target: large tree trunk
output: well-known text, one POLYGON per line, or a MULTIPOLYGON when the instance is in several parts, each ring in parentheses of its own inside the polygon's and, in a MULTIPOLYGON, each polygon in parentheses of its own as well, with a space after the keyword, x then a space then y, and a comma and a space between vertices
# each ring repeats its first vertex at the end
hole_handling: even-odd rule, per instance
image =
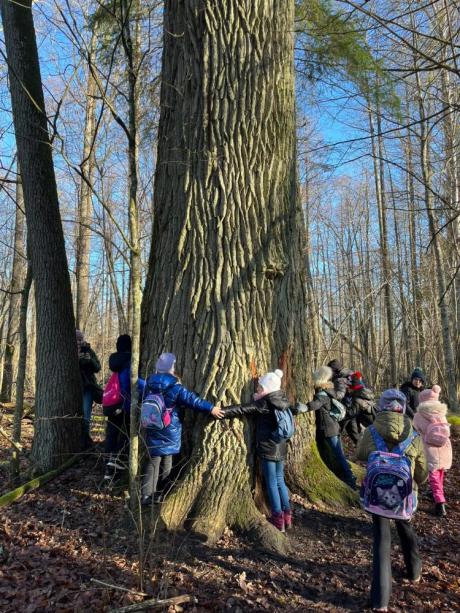
MULTIPOLYGON (((253 389, 251 377, 279 364, 284 370, 289 393, 305 399, 308 391, 307 310, 304 228, 296 182, 293 53, 294 2, 276 4, 265 1, 206 0, 190 3, 168 0, 165 5, 162 91, 158 157, 155 185, 153 240, 143 304, 142 361, 144 372, 150 371, 159 351, 175 351, 184 383, 210 399, 225 403, 248 399, 253 389)), ((193 426, 190 464, 182 482, 162 506, 161 515, 167 527, 177 529, 191 517, 191 528, 215 542, 227 524, 255 530, 266 544, 280 549, 280 535, 264 521, 254 502, 255 464, 252 424, 240 420, 214 424, 200 416, 193 426)), ((328 473, 312 446, 312 417, 299 419, 300 426, 293 450, 301 449, 299 462, 290 466, 291 484, 301 489, 309 478, 307 464, 317 466, 315 491, 320 499, 322 478, 328 473)))
POLYGON ((12 397, 14 380, 16 376, 18 361, 19 329, 19 315, 21 299, 21 292, 23 288, 26 271, 25 240, 25 231, 26 225, 24 211, 24 202, 19 167, 18 168, 18 180, 16 190, 16 202, 15 225, 12 272, 10 288, 11 294, 8 315, 8 322, 4 362, 1 391, 0 397, 2 401, 10 402, 12 397))
POLYGON ((37 363, 36 410, 35 433, 32 451, 34 462, 47 472, 61 463, 66 455, 80 449, 81 409, 81 386, 79 374, 70 283, 48 130, 33 21, 31 0, 19 0, 15 2, 1 0, 1 10, 7 55, 14 124, 23 185, 31 263, 35 284, 37 331, 36 353, 37 363))

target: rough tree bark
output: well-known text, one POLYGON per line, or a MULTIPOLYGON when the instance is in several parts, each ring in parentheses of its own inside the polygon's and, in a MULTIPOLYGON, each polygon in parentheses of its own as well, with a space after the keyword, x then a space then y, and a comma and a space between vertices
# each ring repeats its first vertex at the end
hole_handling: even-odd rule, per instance
POLYGON ((5 349, 4 365, 0 398, 5 402, 10 402, 12 397, 18 362, 19 327, 21 294, 23 288, 26 271, 25 242, 25 232, 26 226, 25 222, 23 193, 19 167, 18 168, 16 191, 16 206, 12 272, 10 288, 11 294, 8 315, 7 333, 5 349))
MULTIPOLYGON (((304 229, 302 213, 297 191, 293 59, 294 2, 274 3, 263 0, 202 0, 192 3, 169 0, 165 3, 163 69, 157 170, 155 180, 153 240, 142 312, 142 362, 145 375, 161 350, 175 351, 184 383, 214 401, 233 402, 248 398, 253 390, 251 376, 279 365, 284 369, 289 393, 305 400, 308 392, 307 311, 304 229)), ((190 520, 190 527, 213 543, 227 524, 254 531, 266 546, 282 548, 281 535, 264 520, 253 499, 255 458, 251 420, 212 423, 200 416, 194 424, 190 443, 192 451, 185 477, 162 506, 161 515, 168 529, 178 529, 190 520)), ((311 486, 316 498, 335 498, 342 493, 340 484, 322 463, 313 441, 312 416, 301 418, 293 447, 294 462, 289 465, 290 484, 298 490, 311 486)))
POLYGON ((69 277, 47 121, 33 20, 31 0, 1 0, 0 4, 8 63, 9 78, 18 155, 21 171, 28 228, 28 242, 35 286, 37 332, 36 353, 37 368, 36 379, 36 408, 35 433, 32 450, 33 460, 43 471, 48 471, 62 463, 64 455, 80 450, 81 390, 75 336, 75 326, 69 277))

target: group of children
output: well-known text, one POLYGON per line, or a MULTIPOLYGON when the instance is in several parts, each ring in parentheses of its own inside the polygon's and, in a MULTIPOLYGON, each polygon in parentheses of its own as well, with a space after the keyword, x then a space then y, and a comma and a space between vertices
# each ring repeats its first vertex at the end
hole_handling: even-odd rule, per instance
MULTIPOLYGON (((417 487, 429 477, 437 515, 445 516, 444 471, 451 467, 452 455, 445 405, 439 401, 440 387, 424 389, 417 379, 422 373, 417 369, 410 382, 413 403, 403 391, 395 389, 384 390, 377 404, 364 383, 360 373, 346 370, 335 360, 313 372, 314 398, 308 403, 291 404, 282 388, 282 371, 277 369, 261 376, 251 403, 219 407, 184 387, 175 371, 176 359, 173 353, 162 353, 156 362, 155 373, 139 383, 142 397, 161 398, 168 415, 168 422, 159 428, 147 425, 144 438, 149 457, 142 483, 142 504, 147 506, 161 501, 173 466, 173 456, 180 453, 182 433, 182 410, 187 408, 208 414, 217 419, 254 415, 256 419, 256 450, 260 459, 271 511, 269 521, 282 532, 292 527, 292 513, 288 490, 283 477, 289 439, 294 432, 293 415, 311 411, 315 412, 317 440, 325 444, 340 467, 343 480, 353 489, 357 489, 356 479, 342 449, 341 430, 345 429, 357 446, 357 459, 370 464, 376 462, 375 454, 404 457, 413 482, 411 514, 416 506, 417 487), (347 426, 353 419, 357 423, 347 431, 347 426), (355 436, 362 427, 366 428, 360 437, 355 436)), ((373 574, 371 592, 372 607, 386 612, 391 594, 391 539, 390 518, 395 519, 409 581, 418 582, 421 576, 421 565, 416 536, 408 514, 404 520, 393 511, 402 507, 403 478, 389 487, 377 487, 376 509, 383 508, 383 512, 372 512, 374 538, 373 547, 373 574)), ((118 373, 126 402, 118 416, 108 417, 106 439, 107 466, 106 479, 112 479, 116 470, 123 468, 119 460, 127 445, 129 429, 130 338, 124 335, 117 340, 117 352, 110 356, 109 365, 112 371, 118 373)))

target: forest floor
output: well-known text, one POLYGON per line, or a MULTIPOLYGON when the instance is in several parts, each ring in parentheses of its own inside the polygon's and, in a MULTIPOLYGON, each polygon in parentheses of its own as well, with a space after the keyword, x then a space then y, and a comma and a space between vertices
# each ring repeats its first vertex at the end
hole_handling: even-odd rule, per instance
MULTIPOLYGON (((357 508, 339 512, 311 505, 295 497, 295 526, 289 535, 293 553, 287 557, 277 557, 260 551, 242 536, 228 531, 215 547, 210 547, 182 532, 164 544, 154 537, 144 544, 143 591, 151 597, 165 598, 185 594, 193 596, 193 603, 170 607, 169 611, 224 611, 238 613, 249 611, 367 611, 371 569, 371 526, 368 516, 357 508)), ((1 510, 0 535, 0 612, 106 612, 144 599, 121 589, 140 591, 139 538, 128 518, 124 497, 102 492, 103 461, 97 447, 56 479, 1 510), (117 586, 107 588, 93 579, 117 586)), ((431 514, 432 503, 422 496, 415 521, 423 559, 422 582, 415 586, 405 581, 399 548, 394 544, 393 566, 394 582, 391 611, 460 611, 460 584, 458 571, 460 559, 460 470, 458 463, 447 475, 448 518, 438 519, 431 514)), ((458 429, 453 438, 455 458, 460 458, 460 437, 458 429)), ((6 474, 0 467, 0 495, 7 490, 6 474)), ((3 440, 0 444, 0 463, 8 457, 3 440)), ((25 428, 25 444, 30 444, 31 426, 25 428)), ((3 415, 2 428, 9 423, 3 415)))

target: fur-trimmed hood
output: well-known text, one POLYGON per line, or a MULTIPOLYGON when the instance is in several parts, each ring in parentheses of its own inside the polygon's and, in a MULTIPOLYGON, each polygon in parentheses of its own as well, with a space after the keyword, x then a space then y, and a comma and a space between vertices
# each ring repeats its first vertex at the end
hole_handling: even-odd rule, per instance
POLYGON ((322 383, 320 382, 314 382, 314 385, 315 389, 321 389, 326 391, 329 390, 333 390, 334 388, 334 383, 331 381, 326 381, 322 383))
POLYGON ((417 408, 417 413, 420 413, 424 417, 429 420, 442 418, 446 416, 448 410, 447 405, 438 401, 427 401, 419 404, 417 408))
POLYGON ((332 382, 333 370, 328 366, 320 366, 313 374, 313 382, 316 389, 332 389, 334 386, 332 382), (330 387, 326 387, 328 383, 330 387))

